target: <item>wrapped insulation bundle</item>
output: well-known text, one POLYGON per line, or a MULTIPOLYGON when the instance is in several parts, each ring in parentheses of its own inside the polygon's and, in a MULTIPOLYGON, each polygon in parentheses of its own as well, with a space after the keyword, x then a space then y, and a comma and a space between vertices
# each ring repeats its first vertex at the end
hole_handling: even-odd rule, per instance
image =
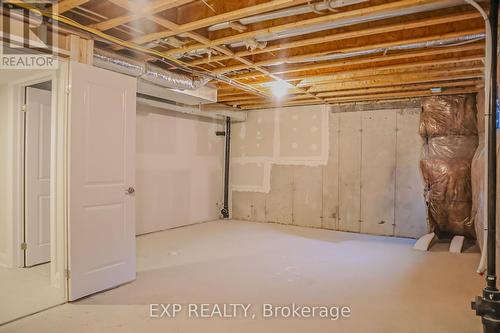
POLYGON ((475 240, 475 232, 472 214, 471 165, 478 143, 475 103, 474 95, 460 96, 434 96, 424 99, 420 123, 420 133, 425 141, 420 167, 427 189, 428 216, 429 228, 439 237, 451 237, 455 235, 461 235, 475 240))

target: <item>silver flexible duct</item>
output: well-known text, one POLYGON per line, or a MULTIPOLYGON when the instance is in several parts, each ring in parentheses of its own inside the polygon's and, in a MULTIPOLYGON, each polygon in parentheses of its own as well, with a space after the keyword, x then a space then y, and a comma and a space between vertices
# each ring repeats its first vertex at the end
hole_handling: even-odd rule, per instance
MULTIPOLYGON (((392 50, 407 50, 421 48, 444 47, 448 46, 461 45, 464 43, 470 43, 485 39, 485 34, 481 33, 481 34, 466 35, 454 38, 439 40, 421 42, 417 43, 397 45, 385 48, 377 48, 365 50, 342 53, 337 53, 307 58, 286 60, 285 63, 292 64, 298 63, 315 62, 331 60, 335 60, 356 57, 381 53, 386 53, 392 50)), ((268 65, 269 66, 274 66, 283 64, 283 61, 268 65)))
POLYGON ((95 50, 94 55, 94 65, 101 68, 110 70, 138 78, 166 88, 186 90, 194 90, 208 83, 209 79, 205 78, 195 79, 186 75, 174 73, 156 66, 137 61, 135 60, 122 57, 100 50, 95 50))

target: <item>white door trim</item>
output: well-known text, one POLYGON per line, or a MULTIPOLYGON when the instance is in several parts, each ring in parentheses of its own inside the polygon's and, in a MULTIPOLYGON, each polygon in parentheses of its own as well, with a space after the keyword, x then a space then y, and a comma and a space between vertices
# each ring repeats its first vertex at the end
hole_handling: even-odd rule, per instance
POLYGON ((68 67, 67 62, 61 60, 57 70, 26 77, 12 82, 8 84, 8 111, 14 113, 12 119, 12 151, 10 157, 9 173, 12 177, 9 186, 10 199, 8 216, 11 223, 9 233, 8 253, 3 264, 9 267, 24 267, 24 251, 20 248, 24 238, 23 232, 24 210, 24 151, 23 147, 24 137, 24 115, 21 108, 24 103, 25 87, 47 81, 52 81, 51 112, 53 116, 51 120, 51 135, 52 139, 51 156, 51 179, 53 179, 50 190, 52 200, 50 209, 51 213, 51 257, 55 261, 51 266, 51 283, 55 286, 64 288, 67 301, 67 284, 65 273, 67 265, 66 244, 66 169, 66 153, 67 101, 66 90, 68 79, 68 67))

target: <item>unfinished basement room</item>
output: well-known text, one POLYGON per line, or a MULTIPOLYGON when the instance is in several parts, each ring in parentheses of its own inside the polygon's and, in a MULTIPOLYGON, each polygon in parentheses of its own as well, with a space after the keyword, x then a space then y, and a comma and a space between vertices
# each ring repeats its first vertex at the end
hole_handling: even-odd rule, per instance
POLYGON ((500 110, 498 83, 498 0, 0 0, 0 333, 144 333, 325 332, 354 333, 500 333, 500 294, 496 277, 500 272, 499 203, 500 110))

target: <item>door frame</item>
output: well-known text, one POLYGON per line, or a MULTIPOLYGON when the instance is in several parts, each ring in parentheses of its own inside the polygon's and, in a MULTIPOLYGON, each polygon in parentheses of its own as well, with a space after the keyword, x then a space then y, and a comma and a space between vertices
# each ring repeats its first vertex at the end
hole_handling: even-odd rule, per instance
POLYGON ((10 167, 12 178, 10 189, 11 201, 9 205, 11 209, 9 216, 11 221, 11 239, 9 249, 11 254, 7 261, 7 265, 11 267, 24 267, 24 252, 21 248, 24 238, 24 206, 25 202, 24 191, 24 183, 25 175, 24 160, 25 156, 24 145, 25 130, 24 126, 25 116, 21 109, 25 102, 26 87, 47 81, 52 81, 51 108, 51 163, 50 172, 51 180, 50 191, 51 201, 50 205, 51 253, 51 285, 64 289, 65 302, 68 298, 67 291, 67 239, 66 235, 67 225, 67 172, 66 168, 67 164, 67 114, 68 104, 67 100, 68 68, 67 62, 60 61, 58 70, 46 71, 14 81, 8 84, 8 110, 13 113, 12 122, 12 159, 10 167))

